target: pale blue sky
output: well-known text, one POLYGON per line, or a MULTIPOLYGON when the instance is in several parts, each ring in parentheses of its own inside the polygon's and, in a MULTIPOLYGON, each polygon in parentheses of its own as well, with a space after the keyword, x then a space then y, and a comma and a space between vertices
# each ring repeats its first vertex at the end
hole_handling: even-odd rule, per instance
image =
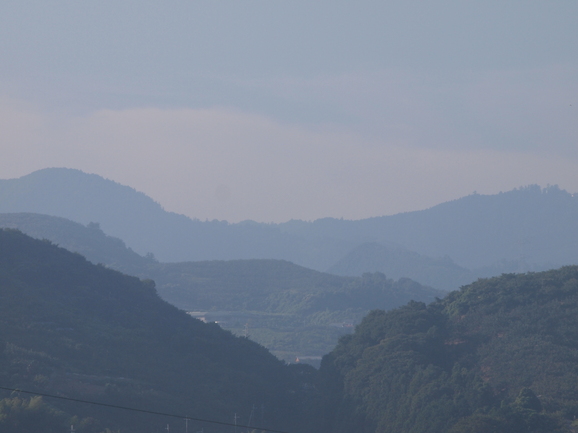
POLYGON ((494 193, 530 183, 555 184, 577 193, 578 187, 578 1, 359 1, 200 1, 160 2, 141 1, 4 1, 0 5, 0 143, 5 155, 0 162, 0 178, 17 177, 47 166, 65 166, 99 174, 147 193, 168 209, 204 219, 283 221, 293 218, 312 219, 326 216, 360 218, 423 208, 473 192, 494 193))

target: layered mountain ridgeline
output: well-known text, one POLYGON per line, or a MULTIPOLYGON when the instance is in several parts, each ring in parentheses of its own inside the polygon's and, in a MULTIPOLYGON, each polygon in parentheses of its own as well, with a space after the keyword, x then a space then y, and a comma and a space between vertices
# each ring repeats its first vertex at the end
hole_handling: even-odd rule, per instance
POLYGON ((419 254, 396 245, 386 245, 373 242, 363 244, 349 252, 349 253, 327 270, 327 272, 337 275, 349 276, 360 275, 366 272, 381 272, 394 279, 409 277, 421 283, 434 287, 458 288, 475 280, 478 276, 475 272, 457 265, 447 256, 443 258, 436 259, 419 254))
POLYGON ((552 265, 531 263, 524 259, 517 259, 511 260, 503 259, 490 265, 471 270, 458 265, 448 256, 440 258, 434 258, 416 253, 394 244, 373 242, 363 244, 352 250, 326 271, 335 275, 350 276, 360 275, 365 272, 381 272, 395 279, 406 277, 435 288, 450 289, 455 289, 481 278, 496 276, 505 273, 521 273, 529 271, 541 271, 556 267, 552 265))
POLYGON ((390 312, 374 311, 365 318, 352 335, 344 336, 334 351, 324 358, 320 371, 320 383, 326 395, 325 424, 318 430, 330 432, 450 432, 454 433, 569 432, 578 430, 578 328, 578 267, 573 266, 546 272, 503 276, 479 281, 449 294, 446 298, 428 305, 414 302, 390 312))
MULTIPOLYGON (((394 244, 365 243, 352 250, 336 263, 328 269, 328 273, 343 276, 359 276, 367 272, 381 272, 393 279, 410 278, 423 284, 436 288, 443 287, 456 288, 469 283, 478 278, 514 272, 522 272, 529 269, 536 271, 543 270, 526 262, 514 261, 503 261, 492 266, 472 271, 459 266, 448 257, 434 259, 408 250, 394 244)), ((150 253, 145 256, 141 256, 126 246, 122 240, 105 234, 98 223, 90 222, 86 226, 64 218, 31 213, 0 213, 0 227, 16 228, 33 237, 40 239, 47 239, 72 251, 80 253, 94 263, 101 263, 126 273, 145 276, 148 265, 156 261, 154 254, 150 253)))
POLYGON ((578 258, 578 197, 554 187, 544 188, 532 186, 494 195, 475 194, 422 211, 351 221, 328 218, 311 222, 295 221, 279 224, 263 224, 250 221, 234 224, 221 221, 201 221, 164 211, 158 203, 131 188, 77 170, 53 168, 41 170, 18 179, 0 180, 0 212, 34 212, 64 217, 82 223, 98 222, 106 233, 120 238, 141 255, 151 252, 162 261, 178 262, 185 261, 248 259, 282 259, 313 269, 324 271, 331 269, 344 274, 359 276, 365 272, 383 272, 391 276, 407 277, 443 290, 457 290, 456 284, 469 283, 479 276, 497 275, 501 272, 517 272, 546 269, 576 262, 578 258), (362 244, 377 243, 387 251, 382 261, 363 252, 369 250, 362 244), (395 265, 388 259, 396 255, 395 265), (466 281, 469 270, 473 279, 466 281), (397 254, 402 248, 408 254, 397 254))
POLYGON ((130 274, 140 274, 147 265, 156 261, 154 255, 150 254, 145 258, 126 246, 122 240, 105 234, 98 223, 90 222, 86 226, 64 218, 30 213, 12 213, 4 214, 0 213, 0 228, 10 228, 17 229, 30 236, 37 239, 46 239, 70 251, 81 254, 94 264, 103 264, 114 269, 130 274))
MULTIPOLYGON (((244 338, 235 337, 215 324, 204 324, 158 298, 152 281, 144 281, 88 262, 83 257, 45 241, 35 240, 17 231, 4 229, 0 234, 0 387, 20 389, 78 399, 232 423, 236 414, 241 417, 239 423, 247 423, 254 404, 259 410, 251 421, 255 426, 300 431, 299 423, 305 420, 301 406, 307 399, 306 367, 302 366, 287 367, 264 348, 244 338)), ((185 420, 46 398, 42 401, 16 393, 3 392, 0 403, 0 429, 4 432, 22 432, 25 423, 36 423, 33 431, 64 431, 73 423, 78 433, 103 431, 106 427, 124 432, 159 431, 169 423, 184 428, 185 420)), ((190 421, 189 430, 230 431, 232 427, 222 427, 190 421)))
POLYGON ((312 222, 292 221, 279 225, 285 232, 298 236, 322 236, 345 242, 389 242, 430 257, 451 257, 458 265, 471 269, 490 267, 497 263, 499 269, 505 266, 523 266, 527 264, 542 268, 575 263, 578 259, 578 196, 552 186, 543 189, 536 185, 532 185, 496 195, 473 194, 456 200, 440 204, 429 209, 355 221, 350 221, 327 218, 312 222))
POLYGON ((377 308, 390 309, 404 304, 412 299, 428 302, 444 294, 404 278, 396 282, 381 275, 367 275, 363 278, 346 278, 318 272, 281 260, 246 260, 172 263, 159 263, 152 257, 142 257, 126 247, 121 240, 105 235, 95 223, 89 223, 88 227, 62 218, 33 214, 0 214, 0 226, 17 228, 34 237, 47 239, 63 247, 84 255, 95 264, 100 263, 115 269, 144 278, 153 279, 162 298, 182 309, 195 312, 196 317, 209 321, 218 321, 223 328, 230 329, 239 335, 246 335, 270 349, 279 357, 291 362, 298 358, 317 365, 322 356, 333 348, 339 336, 351 332, 353 328, 370 309, 377 308))
POLYGON ((164 210, 161 206, 145 194, 94 174, 86 174, 79 170, 60 168, 51 168, 37 171, 17 179, 0 180, 0 212, 5 213, 29 212, 58 216, 86 225, 91 222, 97 222, 107 234, 120 238, 141 255, 152 253, 160 260, 167 262, 267 258, 284 259, 299 263, 303 261, 316 264, 313 268, 324 269, 340 258, 352 245, 330 239, 304 238, 284 233, 273 224, 264 224, 248 221, 232 225, 224 221, 201 221, 164 210))
MULTIPOLYGON (((323 360, 319 373, 304 366, 285 366, 263 348, 246 339, 235 337, 215 325, 203 324, 159 299, 152 283, 88 263, 82 256, 11 230, 0 230, 0 386, 142 409, 231 422, 237 414, 262 426, 306 432, 448 432, 452 433, 571 432, 577 428, 578 401, 578 266, 566 267, 560 270, 480 280, 428 305, 417 301, 388 312, 375 310, 323 360)), ((78 433, 100 433, 107 427, 128 432, 159 430, 185 421, 133 412, 6 392, 0 396, 0 428, 5 432, 60 431, 73 423, 78 433)), ((190 430, 231 431, 232 427, 210 426, 191 421, 190 430)), ((226 278, 211 275, 216 269, 205 263, 202 280, 217 279, 226 288, 226 278)), ((383 277, 375 274, 364 277, 383 283, 383 277)), ((275 273, 282 273, 284 261, 275 273)))

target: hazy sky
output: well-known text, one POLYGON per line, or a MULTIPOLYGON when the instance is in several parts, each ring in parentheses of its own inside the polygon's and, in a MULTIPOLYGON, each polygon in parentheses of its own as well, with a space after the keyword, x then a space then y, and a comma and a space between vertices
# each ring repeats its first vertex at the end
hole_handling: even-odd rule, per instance
POLYGON ((182 0, 177 2, 139 1, 1 1, 0 12, 0 178, 15 178, 44 167, 69 167, 95 173, 145 192, 169 210, 204 219, 284 221, 294 218, 309 220, 327 216, 355 219, 424 208, 472 193, 494 193, 529 184, 553 184, 578 193, 578 2, 533 0, 427 1, 182 0))

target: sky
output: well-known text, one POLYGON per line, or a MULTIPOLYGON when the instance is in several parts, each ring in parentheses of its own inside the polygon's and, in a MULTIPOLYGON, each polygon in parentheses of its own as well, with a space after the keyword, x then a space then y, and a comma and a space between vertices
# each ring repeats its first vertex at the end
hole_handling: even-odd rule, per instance
POLYGON ((146 193, 168 210, 204 220, 279 222, 295 219, 312 220, 324 217, 358 219, 426 208, 473 193, 493 194, 529 184, 554 185, 578 193, 578 4, 575 0, 448 1, 238 0, 187 0, 163 2, 145 0, 53 1, 3 0, 0 11, 0 179, 16 178, 46 167, 70 167, 97 174, 146 193))

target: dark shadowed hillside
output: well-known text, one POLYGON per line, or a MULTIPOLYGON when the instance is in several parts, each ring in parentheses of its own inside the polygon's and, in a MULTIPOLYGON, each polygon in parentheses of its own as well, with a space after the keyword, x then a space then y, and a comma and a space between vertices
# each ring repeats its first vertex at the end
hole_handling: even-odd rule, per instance
POLYGON ((240 335, 246 335, 264 345, 280 357, 292 362, 298 357, 312 357, 316 360, 333 348, 339 336, 350 331, 371 308, 391 309, 412 300, 429 302, 443 293, 404 278, 394 281, 381 274, 369 275, 362 277, 341 277, 308 269, 283 260, 249 260, 160 263, 151 257, 145 258, 128 249, 121 240, 108 236, 95 224, 85 226, 62 218, 28 213, 14 214, 0 214, 0 227, 17 228, 39 239, 47 239, 74 252, 78 252, 94 263, 101 263, 114 269, 145 278, 153 278, 161 297, 176 306, 187 311, 194 311, 196 316, 211 321, 218 321, 222 327, 233 330, 240 335))
POLYGON ((429 305, 414 302, 393 311, 372 311, 351 335, 342 337, 338 346, 322 362, 320 383, 327 395, 326 425, 321 430, 335 432, 375 432, 450 433, 573 432, 577 428, 578 398, 578 267, 574 266, 546 272, 503 276, 479 281, 449 294, 446 298, 429 305))
MULTIPOLYGON (((302 414, 298 400, 303 389, 295 369, 287 368, 264 348, 244 338, 238 338, 214 324, 204 324, 160 299, 151 281, 143 281, 88 262, 81 256, 57 247, 46 241, 35 240, 13 230, 0 230, 0 386, 167 413, 173 413, 231 423, 236 412, 247 422, 253 405, 265 405, 266 413, 252 421, 258 426, 282 429, 296 428, 294 414, 302 414)), ((0 430, 8 432, 33 431, 18 428, 20 418, 38 422, 34 431, 64 431, 73 423, 79 433, 97 433, 108 427, 125 432, 137 432, 161 429, 169 422, 184 426, 184 419, 179 420, 48 399, 41 404, 14 393, 4 392, 0 404, 0 430), (71 422, 73 414, 78 422, 71 422)), ((231 431, 214 425, 204 426, 198 422, 191 428, 215 431, 231 431)))
MULTIPOLYGON (((412 301, 390 311, 372 310, 351 334, 343 336, 333 351, 324 357, 318 373, 306 366, 285 366, 262 347, 244 338, 237 338, 213 324, 203 324, 158 298, 153 283, 98 266, 47 241, 35 240, 15 230, 0 230, 0 387, 11 388, 228 422, 241 412, 250 417, 255 407, 264 407, 266 415, 254 418, 256 424, 294 431, 325 433, 465 433, 572 433, 577 428, 578 402, 578 265, 540 273, 508 274, 475 282, 429 304, 412 301)), ((350 285, 339 286, 340 278, 301 268, 301 284, 273 298, 269 286, 273 280, 287 289, 295 277, 285 278, 296 266, 283 261, 232 261, 228 272, 217 262, 168 264, 167 279, 178 281, 188 266, 193 290, 186 293, 195 303, 207 306, 214 302, 212 289, 218 287, 231 305, 242 304, 248 295, 274 315, 318 312, 320 321, 329 307, 373 308, 387 297, 399 305, 424 289, 408 279, 395 282, 378 273, 348 280, 350 285)), ((0 397, 0 430, 9 433, 28 431, 56 432, 74 423, 78 433, 101 433, 106 426, 130 433, 163 428, 178 421, 149 414, 132 414, 107 408, 4 392, 0 397)), ((233 427, 216 428, 196 421, 193 428, 227 432, 233 427)))

